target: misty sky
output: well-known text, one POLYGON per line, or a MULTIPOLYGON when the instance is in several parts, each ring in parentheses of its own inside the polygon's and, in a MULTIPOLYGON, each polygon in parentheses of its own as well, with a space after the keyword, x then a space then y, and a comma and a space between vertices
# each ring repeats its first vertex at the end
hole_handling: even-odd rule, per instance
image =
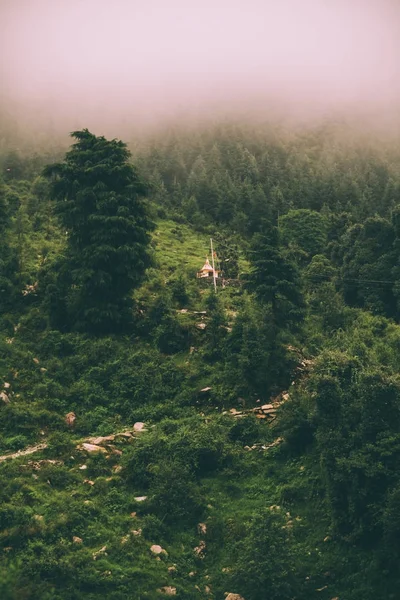
POLYGON ((386 104, 393 107, 400 98, 400 0, 0 0, 0 78, 3 101, 41 111, 51 116, 69 114, 85 119, 95 114, 109 118, 139 114, 148 118, 210 105, 228 106, 259 97, 271 97, 290 104, 321 108, 353 105, 386 104))

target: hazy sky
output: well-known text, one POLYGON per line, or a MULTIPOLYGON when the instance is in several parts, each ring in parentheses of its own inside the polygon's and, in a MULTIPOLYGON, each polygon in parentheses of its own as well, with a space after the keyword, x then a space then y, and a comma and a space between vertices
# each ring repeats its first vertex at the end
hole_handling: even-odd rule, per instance
POLYGON ((19 103, 32 110, 40 110, 47 116, 75 115, 81 121, 97 115, 106 118, 129 118, 134 113, 153 120, 164 114, 176 114, 207 105, 228 106, 256 98, 274 97, 285 103, 309 107, 314 111, 359 103, 360 110, 377 103, 393 107, 400 98, 400 0, 0 0, 0 82, 3 99, 11 106, 19 103))

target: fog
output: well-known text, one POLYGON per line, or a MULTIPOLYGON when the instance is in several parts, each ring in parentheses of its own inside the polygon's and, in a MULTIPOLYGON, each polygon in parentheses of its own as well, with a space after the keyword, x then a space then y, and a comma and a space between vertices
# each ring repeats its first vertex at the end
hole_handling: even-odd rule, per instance
POLYGON ((33 127, 64 131, 83 126, 121 133, 131 126, 154 126, 167 120, 234 112, 266 114, 273 109, 308 118, 339 112, 384 117, 388 120, 398 110, 400 95, 400 0, 0 0, 0 68, 2 124, 29 121, 33 127))

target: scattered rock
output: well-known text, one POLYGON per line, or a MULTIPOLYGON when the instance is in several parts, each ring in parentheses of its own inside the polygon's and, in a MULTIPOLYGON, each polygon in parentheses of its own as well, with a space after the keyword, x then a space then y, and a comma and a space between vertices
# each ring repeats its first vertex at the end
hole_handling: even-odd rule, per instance
POLYGON ((95 560, 100 556, 105 555, 103 556, 107 556, 106 549, 107 551, 107 546, 103 546, 101 549, 96 552, 93 553, 93 559, 95 560))
POLYGON ((164 594, 170 596, 176 595, 177 592, 175 587, 169 586, 164 586, 158 590, 159 592, 164 594))
POLYGON ((4 387, 5 389, 9 389, 11 385, 9 382, 4 382, 4 387))
POLYGON ((128 535, 125 536, 121 538, 121 544, 125 544, 129 541, 130 537, 129 533, 128 535))
POLYGON ((134 497, 134 500, 137 502, 145 502, 143 501, 147 500, 147 496, 141 496, 137 497, 134 497))
POLYGON ((154 554, 157 555, 163 554, 167 554, 167 552, 159 545, 155 544, 150 547, 150 551, 154 554))
POLYGON ((87 484, 91 486, 95 485, 95 482, 91 480, 86 479, 83 483, 87 484))
POLYGON ((75 543, 79 544, 83 543, 83 542, 82 538, 81 538, 77 536, 73 536, 72 540, 74 544, 75 543))
POLYGON ((33 361, 35 364, 39 364, 40 363, 39 359, 35 357, 34 359, 33 357, 33 361))
POLYGON ((188 576, 191 577, 197 576, 195 575, 198 574, 194 571, 190 571, 192 572, 189 572, 188 576))
POLYGON ((196 323, 195 327, 201 330, 203 330, 207 327, 206 323, 199 322, 201 323, 196 323))
POLYGON ((41 367, 40 370, 41 373, 43 373, 47 372, 47 369, 43 367, 41 367))
POLYGON ((105 453, 106 449, 98 445, 93 444, 84 442, 80 445, 77 446, 78 449, 84 450, 90 453, 99 452, 105 453))
POLYGON ((225 593, 225 600, 245 600, 243 597, 238 594, 234 593, 225 593))

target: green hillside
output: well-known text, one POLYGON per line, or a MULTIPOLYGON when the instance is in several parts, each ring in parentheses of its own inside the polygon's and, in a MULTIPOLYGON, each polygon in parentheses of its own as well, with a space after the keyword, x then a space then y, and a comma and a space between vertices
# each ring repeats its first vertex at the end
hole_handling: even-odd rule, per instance
POLYGON ((1 154, 0 221, 1 245, 0 278, 0 596, 4 600, 155 599, 171 596, 185 600, 384 600, 398 597, 400 400, 399 307, 398 149, 377 139, 372 155, 340 138, 340 148, 319 130, 288 137, 282 133, 220 126, 191 135, 176 133, 146 145, 135 157, 135 169, 124 146, 80 131, 77 146, 69 156, 72 174, 63 163, 47 166, 29 156, 12 154, 17 174, 9 170, 10 154, 1 154), (195 279, 208 253, 212 236, 218 260, 232 283, 213 292, 212 282, 195 279))

